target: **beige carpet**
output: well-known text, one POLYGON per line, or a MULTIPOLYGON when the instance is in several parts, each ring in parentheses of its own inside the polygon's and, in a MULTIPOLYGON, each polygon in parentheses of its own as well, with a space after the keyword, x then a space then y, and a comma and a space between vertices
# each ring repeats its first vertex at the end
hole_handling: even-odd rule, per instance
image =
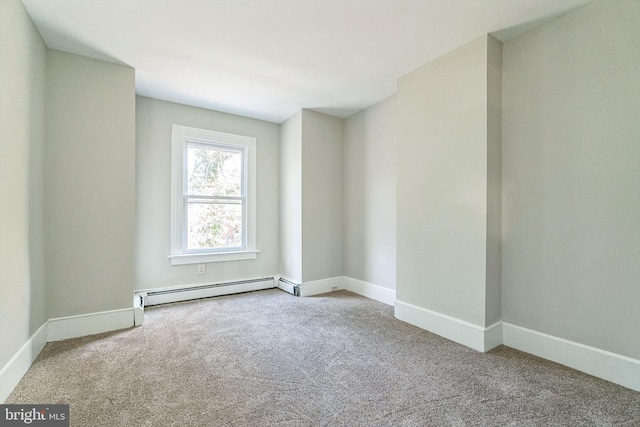
POLYGON ((392 307, 344 291, 310 298, 298 298, 276 289, 244 294, 147 308, 144 325, 133 329, 48 344, 6 403, 70 403, 72 426, 336 426, 608 426, 613 425, 640 426, 640 393, 502 346, 484 355, 394 319, 392 307))

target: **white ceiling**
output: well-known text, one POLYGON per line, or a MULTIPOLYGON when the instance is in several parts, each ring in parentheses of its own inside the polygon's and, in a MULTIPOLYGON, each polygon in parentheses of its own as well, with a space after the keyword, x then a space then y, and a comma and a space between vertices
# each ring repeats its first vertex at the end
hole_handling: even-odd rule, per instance
POLYGON ((591 0, 22 0, 49 48, 128 65, 136 69, 136 92, 141 95, 280 123, 303 107, 341 117, 346 117, 394 93, 398 78, 437 57, 485 33, 491 33, 503 41, 589 2, 591 0))

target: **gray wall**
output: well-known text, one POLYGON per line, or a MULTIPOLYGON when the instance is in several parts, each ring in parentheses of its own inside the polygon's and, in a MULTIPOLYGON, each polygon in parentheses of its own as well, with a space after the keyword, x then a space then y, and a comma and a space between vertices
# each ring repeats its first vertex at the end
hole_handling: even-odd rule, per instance
POLYGON ((489 166, 499 164, 499 160, 489 160, 489 154, 496 155, 496 149, 489 150, 488 97, 489 83, 489 63, 500 57, 496 54, 489 55, 489 49, 496 46, 489 36, 483 36, 417 69, 399 80, 397 97, 398 125, 397 160, 397 300, 485 327, 499 316, 499 301, 487 302, 486 297, 500 298, 494 291, 488 292, 488 234, 489 215, 497 207, 489 203, 488 188, 490 177, 489 166))
POLYGON ((0 229, 0 370, 9 361, 36 330, 46 322, 45 301, 45 251, 44 180, 43 154, 45 139, 44 127, 45 77, 46 47, 19 0, 3 0, 0 5, 0 229))
POLYGON ((501 156, 502 144, 502 43, 490 35, 487 39, 487 197, 487 213, 486 276, 486 305, 485 309, 486 325, 494 324, 502 319, 501 306, 501 265, 502 261, 501 250, 502 235, 501 234, 502 220, 501 216, 502 206, 502 160, 501 156))
POLYGON ((335 117, 308 110, 302 110, 302 250, 304 255, 302 261, 302 276, 303 282, 342 276, 343 272, 343 147, 342 139, 343 120, 335 117))
POLYGON ((344 120, 344 274, 349 277, 392 289, 396 287, 396 139, 394 122, 395 118, 395 96, 392 96, 344 120))
POLYGON ((281 209, 282 245, 280 266, 282 275, 298 283, 343 276, 343 145, 342 141, 343 121, 344 120, 309 110, 301 110, 282 124, 281 156, 280 160, 281 180, 281 209))
POLYGON ((280 222, 281 232, 281 248, 280 271, 282 275, 298 284, 302 283, 302 153, 302 109, 281 125, 281 138, 280 147, 281 151, 280 164, 280 200, 281 218, 280 222))
POLYGON ((52 318, 104 311, 131 307, 134 281, 135 189, 135 101, 134 72, 132 68, 51 50, 47 54, 47 98, 46 115, 47 145, 46 149, 47 263, 47 297, 48 317, 52 318))
POLYGON ((640 1, 600 0, 504 44, 503 97, 503 319, 507 322, 630 357, 640 359, 640 188, 640 1))
POLYGON ((280 174, 279 170, 280 148, 280 126, 273 123, 137 96, 136 117, 136 289, 146 289, 188 284, 219 282, 275 275, 279 273, 280 233, 279 219, 280 211, 280 174), (257 259, 211 263, 207 265, 206 274, 197 276, 197 264, 172 266, 168 257, 170 250, 170 189, 171 167, 171 140, 173 123, 181 125, 248 136, 257 138, 257 209, 256 234, 258 254, 257 259))

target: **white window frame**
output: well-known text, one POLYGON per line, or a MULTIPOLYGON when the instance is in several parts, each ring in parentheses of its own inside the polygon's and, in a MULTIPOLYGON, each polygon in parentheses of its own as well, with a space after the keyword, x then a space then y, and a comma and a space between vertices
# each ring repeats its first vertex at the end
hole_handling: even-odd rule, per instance
POLYGON ((172 128, 172 158, 171 181, 171 252, 169 256, 172 265, 177 265, 255 259, 259 251, 256 248, 256 139, 251 137, 195 128, 174 124, 172 128), (186 158, 187 144, 211 144, 215 146, 227 147, 243 151, 244 170, 243 183, 245 191, 245 199, 243 215, 243 245, 239 248, 217 248, 209 250, 188 251, 186 245, 186 158))

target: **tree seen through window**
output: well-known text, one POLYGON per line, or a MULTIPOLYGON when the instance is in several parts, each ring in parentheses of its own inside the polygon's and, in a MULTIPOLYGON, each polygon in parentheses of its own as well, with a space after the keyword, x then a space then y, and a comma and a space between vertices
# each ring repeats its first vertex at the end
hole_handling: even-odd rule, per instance
POLYGON ((243 158, 241 150, 193 143, 187 145, 187 166, 186 170, 187 202, 186 220, 187 224, 187 250, 195 250, 218 248, 234 248, 242 246, 243 214, 243 158))

